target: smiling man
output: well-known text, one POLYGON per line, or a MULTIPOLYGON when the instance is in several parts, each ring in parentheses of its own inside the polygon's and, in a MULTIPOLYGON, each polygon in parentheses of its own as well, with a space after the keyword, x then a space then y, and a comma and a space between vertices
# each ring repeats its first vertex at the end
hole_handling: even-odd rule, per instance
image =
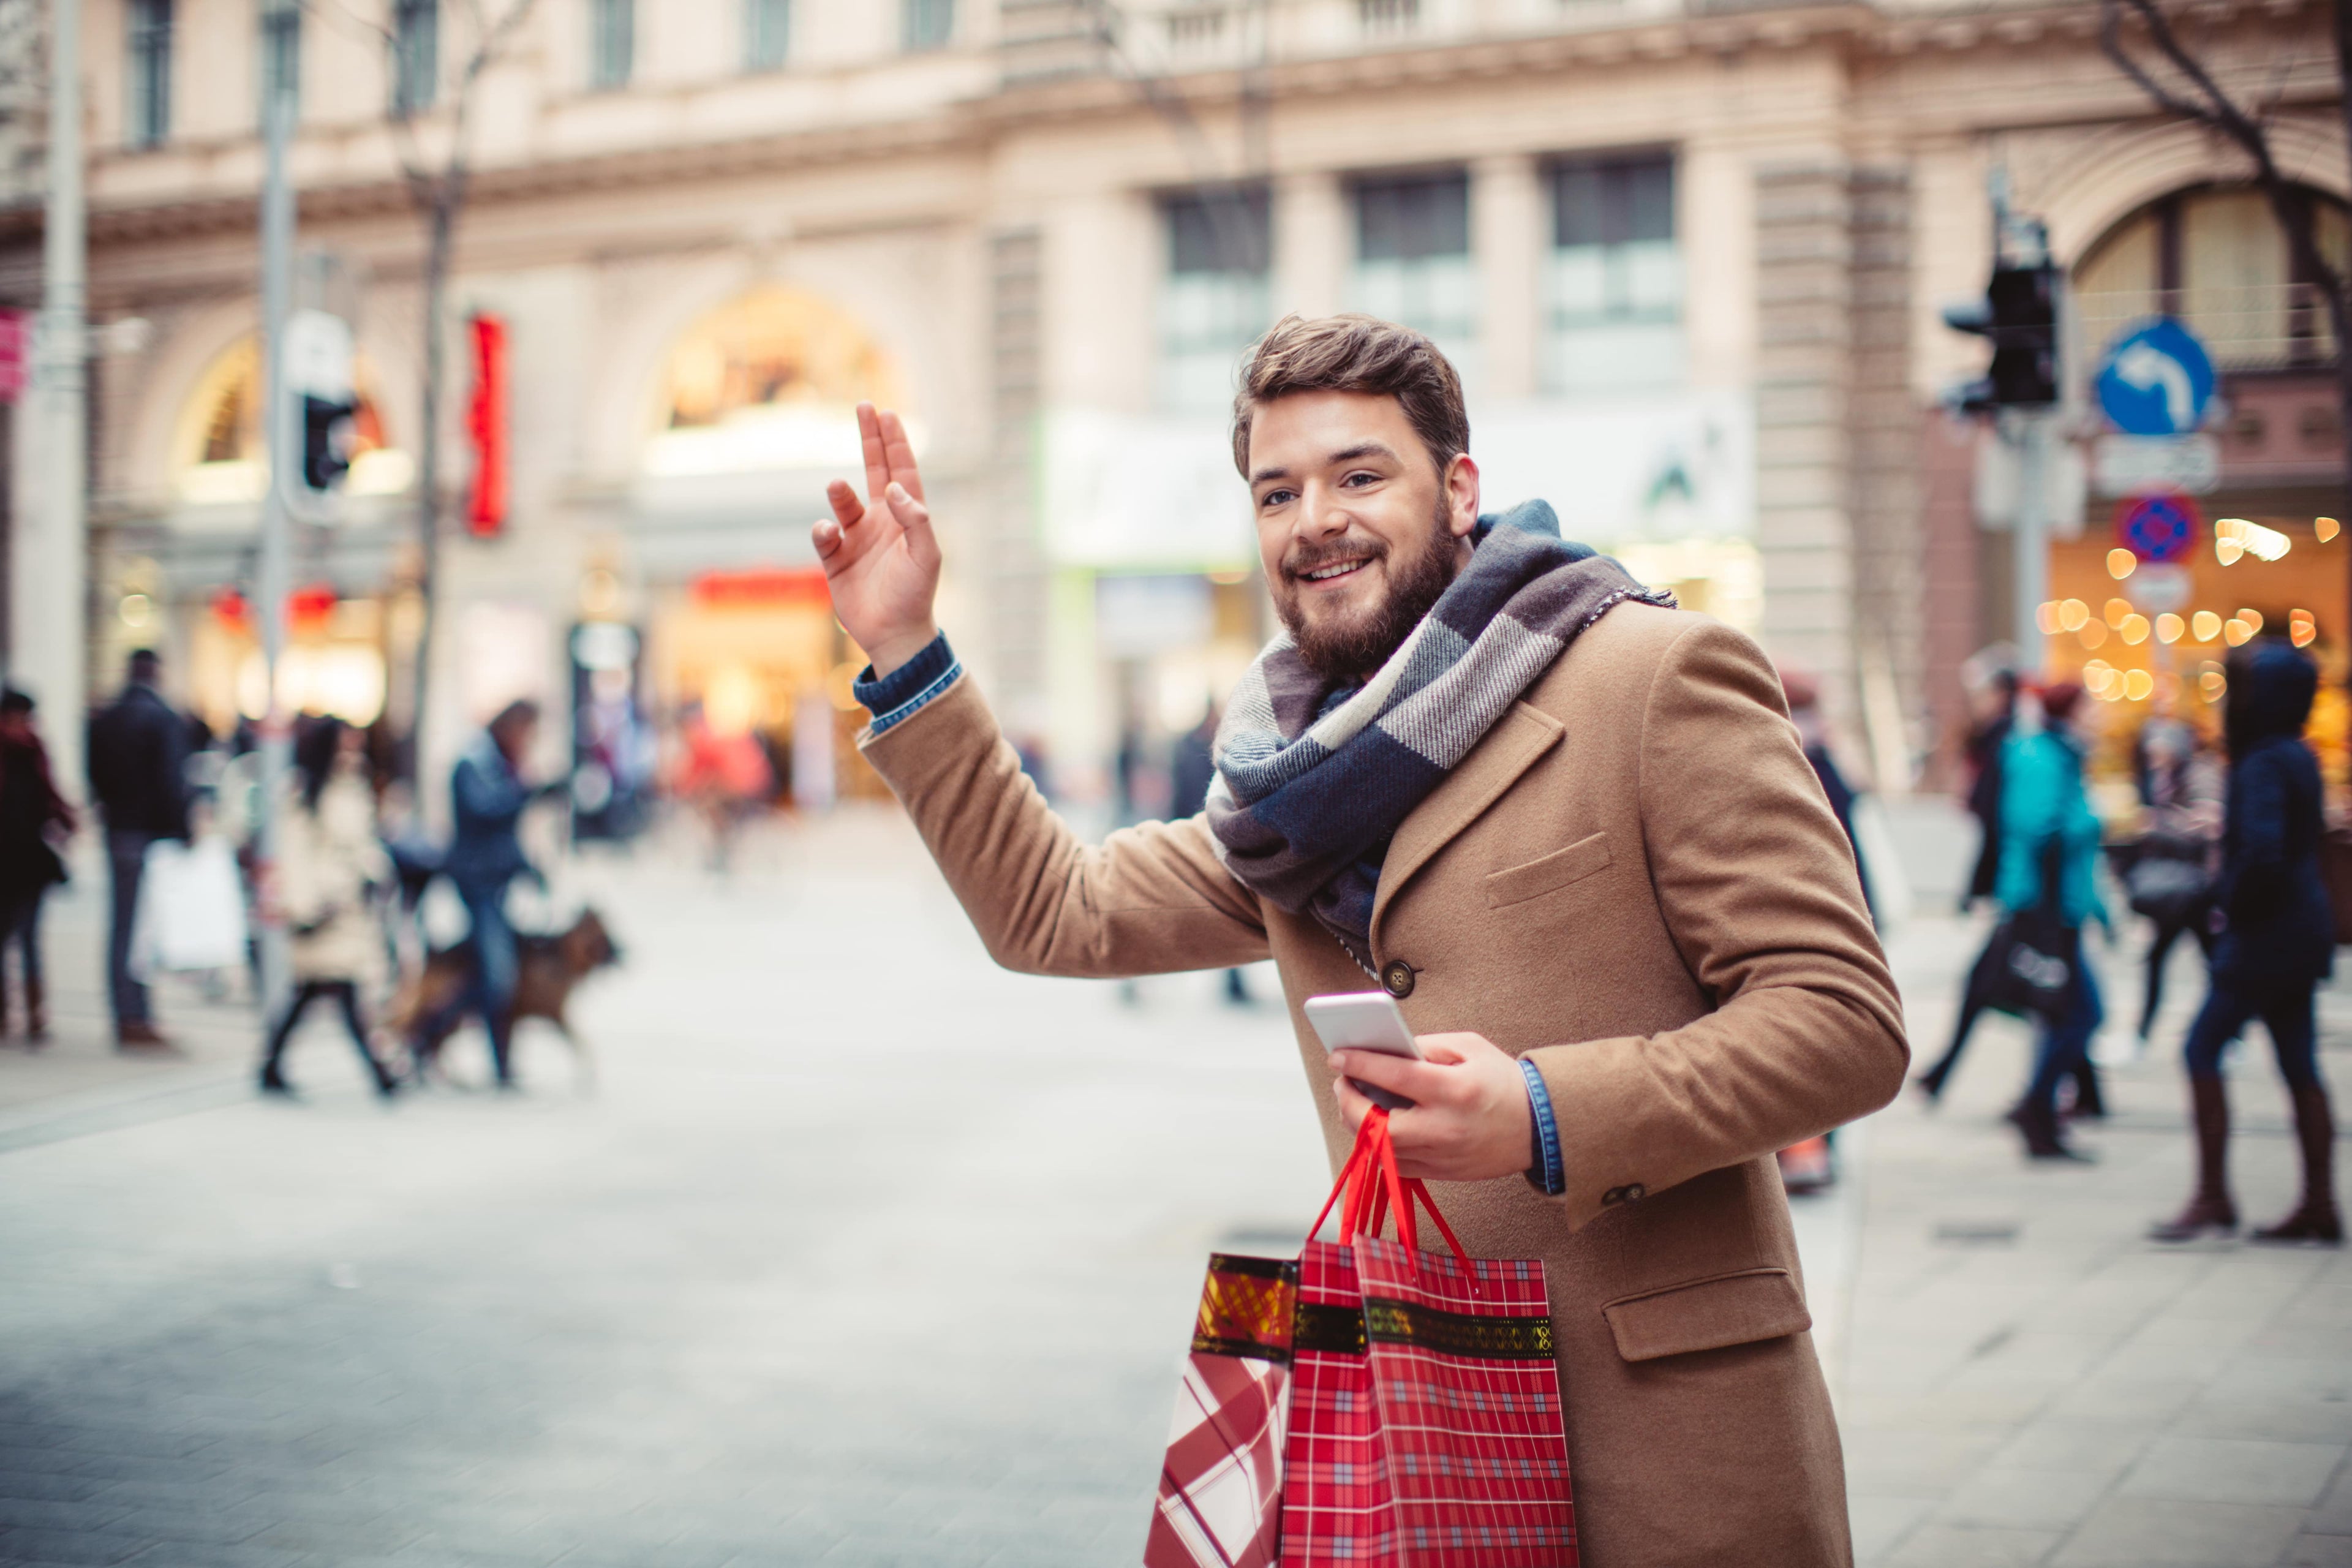
POLYGON ((1772 1152, 1886 1103, 1908 1062, 1897 999, 1870 924, 1849 847, 1801 750, 1771 666, 1747 637, 1637 585, 1615 563, 1563 541, 1541 502, 1484 518, 1462 393, 1452 366, 1417 332, 1360 316, 1281 321, 1247 355, 1234 418, 1234 458, 1252 493, 1265 573, 1285 627, 1234 692, 1216 744, 1217 782, 1202 815, 1081 845, 1041 800, 931 618, 940 559, 910 451, 896 416, 863 409, 868 495, 837 482, 814 535, 841 622, 874 659, 857 694, 876 716, 861 743, 906 805, 993 957, 1026 973, 1113 977, 1276 959, 1335 1170, 1367 1108, 1349 1076, 1412 1100, 1391 1121, 1404 1173, 1423 1176, 1473 1254, 1543 1258, 1551 1296, 1580 1531, 1588 1568, 1850 1563, 1840 1442, 1811 1345, 1795 1245, 1772 1152), (1400 1002, 1428 1061, 1321 1051, 1299 1008, 1308 995, 1365 989, 1369 976, 1400 1002))

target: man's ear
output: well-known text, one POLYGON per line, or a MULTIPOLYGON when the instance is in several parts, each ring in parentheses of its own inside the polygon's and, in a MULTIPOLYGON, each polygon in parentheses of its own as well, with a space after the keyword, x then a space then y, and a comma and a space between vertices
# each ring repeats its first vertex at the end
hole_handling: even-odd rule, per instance
POLYGON ((1475 529, 1479 510, 1480 478, 1476 464, 1465 452, 1454 456, 1447 465, 1443 480, 1446 492, 1449 531, 1457 538, 1467 538, 1475 529))

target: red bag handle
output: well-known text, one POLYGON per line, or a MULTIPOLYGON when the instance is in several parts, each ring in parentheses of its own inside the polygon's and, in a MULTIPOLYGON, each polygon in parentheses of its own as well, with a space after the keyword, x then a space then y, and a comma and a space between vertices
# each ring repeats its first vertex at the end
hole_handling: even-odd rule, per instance
POLYGON ((1309 1238, 1319 1233, 1336 1205, 1341 1209, 1341 1245, 1378 1234, 1393 1207, 1399 1240, 1405 1249, 1408 1268, 1417 1274, 1418 1241, 1414 1212, 1416 1201, 1433 1222, 1463 1269, 1472 1293, 1477 1293, 1477 1279, 1462 1244, 1435 1205, 1421 1178, 1402 1178, 1397 1165, 1386 1108, 1373 1107, 1360 1124, 1354 1148, 1309 1232, 1309 1238))

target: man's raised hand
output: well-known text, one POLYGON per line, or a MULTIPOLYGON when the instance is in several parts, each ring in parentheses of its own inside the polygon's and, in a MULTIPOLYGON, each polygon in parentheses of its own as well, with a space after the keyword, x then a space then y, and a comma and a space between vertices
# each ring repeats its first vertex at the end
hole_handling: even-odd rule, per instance
POLYGON ((835 479, 827 488, 833 516, 814 523, 811 535, 826 576, 836 616, 848 634, 868 654, 877 676, 887 675, 927 646, 938 635, 932 610, 942 560, 923 499, 921 479, 902 422, 895 413, 860 403, 856 410, 866 466, 866 497, 862 502, 850 483, 835 479))

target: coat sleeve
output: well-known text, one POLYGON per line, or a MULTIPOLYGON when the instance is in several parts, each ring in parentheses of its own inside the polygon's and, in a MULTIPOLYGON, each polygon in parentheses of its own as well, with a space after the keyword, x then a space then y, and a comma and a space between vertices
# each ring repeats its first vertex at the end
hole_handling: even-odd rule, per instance
POLYGON ((1654 670, 1641 735, 1640 811, 1655 898, 1685 964, 1717 1005, 1692 1024, 1663 1033, 1541 1047, 1528 1054, 1544 1078, 1558 1123, 1568 1189, 1555 1200, 1580 1226, 1610 1205, 1656 1193, 1707 1172, 1765 1155, 1885 1106, 1900 1089, 1909 1058, 1899 999, 1868 916, 1852 852, 1781 710, 1779 678, 1752 641, 1715 622, 1703 622, 1678 637, 1654 670))
POLYGON ((1032 973, 1102 977, 1230 966, 1266 958, 1269 950, 1262 909, 1218 860, 1203 817, 1122 828, 1098 847, 1084 846, 1040 796, 969 676, 882 736, 860 738, 864 753, 898 795, 993 959, 1007 968, 1032 973))
POLYGON ((2249 756, 2240 764, 2241 778, 2231 826, 2232 841, 2222 905, 2232 922, 2242 925, 2255 922, 2276 912, 2284 903, 2287 886, 2287 822, 2290 807, 2286 773, 2274 752, 2266 749, 2249 756))

